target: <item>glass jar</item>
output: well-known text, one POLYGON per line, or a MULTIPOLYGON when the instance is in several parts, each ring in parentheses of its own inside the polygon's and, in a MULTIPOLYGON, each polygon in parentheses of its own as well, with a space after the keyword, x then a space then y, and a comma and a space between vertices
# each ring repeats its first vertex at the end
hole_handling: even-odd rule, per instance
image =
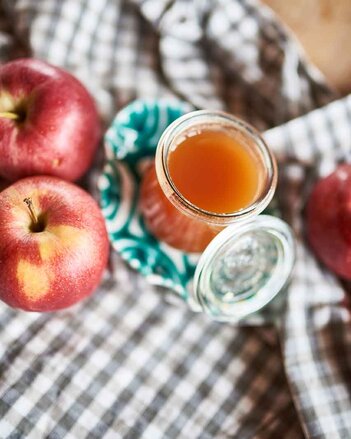
POLYGON ((264 210, 273 196, 277 182, 277 169, 275 160, 259 133, 252 127, 231 115, 222 112, 201 110, 189 113, 178 119, 167 128, 160 139, 156 152, 155 167, 147 171, 142 183, 141 192, 141 209, 148 228, 156 237, 174 247, 190 252, 201 252, 219 231, 230 224, 245 220, 257 215, 264 210), (254 161, 258 178, 256 193, 250 204, 244 208, 233 212, 225 213, 215 213, 198 207, 185 198, 173 182, 169 170, 169 161, 170 155, 181 143, 185 139, 207 131, 224 133, 245 147, 254 161))
MULTIPOLYGON (((275 159, 259 133, 250 125, 231 115, 223 112, 202 110, 189 113, 181 117, 167 127, 159 141, 156 152, 155 162, 146 172, 141 185, 140 207, 147 227, 154 236, 172 246, 188 252, 203 252, 196 269, 193 290, 189 297, 189 303, 194 310, 206 312, 217 320, 234 321, 258 310, 272 299, 284 286, 292 269, 294 258, 294 244, 289 227, 281 220, 268 216, 258 216, 267 206, 274 194, 277 182, 277 168, 275 159), (223 133, 243 147, 254 163, 257 180, 256 189, 253 197, 247 205, 237 210, 228 212, 213 212, 197 206, 184 196, 179 190, 172 179, 169 166, 171 154, 187 139, 205 132, 223 133)), ((192 165, 196 167, 196 160, 192 165)))

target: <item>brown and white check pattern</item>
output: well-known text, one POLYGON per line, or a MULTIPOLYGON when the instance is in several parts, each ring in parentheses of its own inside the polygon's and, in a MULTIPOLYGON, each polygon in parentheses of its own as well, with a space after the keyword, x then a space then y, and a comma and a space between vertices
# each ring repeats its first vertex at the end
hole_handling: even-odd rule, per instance
POLYGON ((146 284, 145 280, 125 266, 115 253, 111 259, 111 269, 96 295, 71 309, 52 314, 23 313, 0 304, 0 438, 47 438, 200 439, 227 438, 293 439, 305 437, 338 439, 351 437, 351 330, 346 288, 318 264, 303 243, 303 208, 311 185, 317 177, 331 171, 337 163, 351 158, 351 97, 337 99, 316 70, 305 62, 296 43, 268 9, 254 0, 0 0, 0 56, 2 62, 23 55, 38 57, 69 69, 81 79, 95 96, 106 125, 119 108, 135 98, 181 97, 197 107, 222 108, 244 118, 266 132, 265 137, 276 153, 280 166, 280 182, 277 195, 285 218, 294 228, 297 238, 297 264, 287 296, 287 310, 275 327, 269 323, 260 327, 234 326, 210 322, 206 316, 192 314, 185 306, 171 306, 164 299, 164 292, 146 284))

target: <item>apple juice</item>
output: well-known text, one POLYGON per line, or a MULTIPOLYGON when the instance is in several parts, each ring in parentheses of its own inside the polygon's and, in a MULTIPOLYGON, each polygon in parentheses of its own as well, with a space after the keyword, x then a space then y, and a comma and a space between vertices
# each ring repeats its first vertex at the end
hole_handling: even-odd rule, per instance
POLYGON ((204 210, 216 213, 230 213, 247 207, 255 198, 258 188, 258 175, 255 160, 247 149, 237 141, 225 133, 218 131, 205 131, 187 138, 177 146, 177 148, 169 154, 169 174, 177 189, 189 202, 204 210))

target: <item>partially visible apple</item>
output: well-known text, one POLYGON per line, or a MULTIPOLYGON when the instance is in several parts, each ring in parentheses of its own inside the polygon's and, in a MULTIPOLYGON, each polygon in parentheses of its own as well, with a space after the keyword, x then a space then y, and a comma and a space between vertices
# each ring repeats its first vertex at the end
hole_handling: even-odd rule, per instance
POLYGON ((71 181, 77 180, 87 171, 93 159, 98 143, 100 135, 100 123, 94 101, 82 84, 69 73, 57 67, 52 66, 40 60, 27 58, 16 60, 0 66, 0 176, 12 181, 31 175, 53 175, 71 181))
POLYGON ((341 165, 329 176, 317 182, 310 196, 307 207, 307 234, 310 244, 318 258, 330 269, 340 276, 351 280, 351 165, 341 165))
POLYGON ((50 176, 37 176, 23 179, 8 187, 0 193, 0 298, 10 306, 29 311, 52 311, 68 307, 92 293, 99 283, 107 262, 109 246, 104 220, 97 204, 91 196, 78 186, 50 176))

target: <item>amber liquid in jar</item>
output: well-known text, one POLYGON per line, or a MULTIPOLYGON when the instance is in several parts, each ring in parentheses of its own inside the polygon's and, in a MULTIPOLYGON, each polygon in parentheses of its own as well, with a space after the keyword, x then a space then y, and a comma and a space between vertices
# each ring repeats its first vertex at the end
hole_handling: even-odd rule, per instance
POLYGON ((190 202, 201 209, 218 214, 225 213, 230 213, 246 207, 251 204, 256 195, 258 186, 258 178, 257 167, 254 159, 245 147, 225 133, 218 131, 205 131, 199 134, 189 137, 179 144, 175 150, 170 153, 168 162, 170 176, 179 192, 190 202))
MULTIPOLYGON (((259 190, 259 175, 257 161, 249 150, 240 141, 221 131, 205 130, 197 134, 187 137, 168 153, 168 170, 170 179, 176 189, 186 200, 197 208, 213 214, 229 214, 245 208, 254 202, 259 190)), ((223 227, 218 226, 199 221, 186 215, 180 211, 169 201, 158 183, 154 164, 145 173, 141 187, 141 208, 146 225, 154 236, 172 246, 190 252, 201 252, 223 227)))

